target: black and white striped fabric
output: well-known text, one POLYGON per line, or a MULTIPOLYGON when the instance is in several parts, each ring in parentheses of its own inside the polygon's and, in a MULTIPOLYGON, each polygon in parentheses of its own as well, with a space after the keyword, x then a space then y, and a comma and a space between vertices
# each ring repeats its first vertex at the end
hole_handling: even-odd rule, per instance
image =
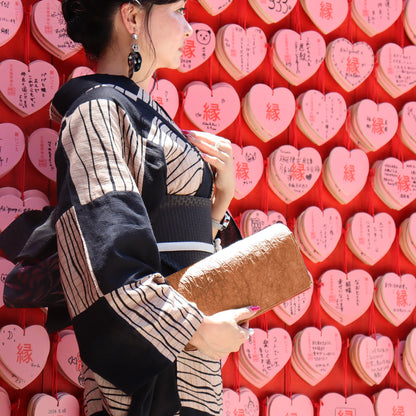
POLYGON ((211 198, 212 180, 199 152, 190 144, 164 110, 131 81, 123 77, 103 75, 94 75, 69 81, 57 94, 52 103, 51 114, 55 120, 60 120, 63 113, 60 136, 56 152, 58 199, 58 221, 56 226, 61 280, 84 366, 86 415, 137 416, 147 415, 158 416, 170 415, 197 416, 222 414, 222 385, 220 362, 207 359, 198 352, 185 352, 184 348, 200 324, 202 316, 195 304, 189 302, 166 283, 152 226, 157 219, 158 208, 166 195, 184 195, 211 198))

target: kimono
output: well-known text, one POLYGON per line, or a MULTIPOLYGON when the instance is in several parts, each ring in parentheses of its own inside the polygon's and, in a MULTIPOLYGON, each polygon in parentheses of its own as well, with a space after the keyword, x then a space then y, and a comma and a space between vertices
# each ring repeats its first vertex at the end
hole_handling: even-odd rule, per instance
POLYGON ((96 74, 71 80, 59 90, 51 104, 51 118, 62 123, 56 153, 58 202, 56 229, 61 281, 71 321, 79 344, 85 385, 84 402, 86 416, 168 416, 178 414, 185 416, 221 415, 222 403, 221 362, 209 358, 196 351, 186 351, 185 347, 201 323, 203 316, 194 303, 189 302, 167 283, 164 277, 212 253, 211 203, 213 178, 210 168, 163 109, 132 81, 122 76, 96 74), (195 249, 176 245, 178 241, 197 242, 195 249))

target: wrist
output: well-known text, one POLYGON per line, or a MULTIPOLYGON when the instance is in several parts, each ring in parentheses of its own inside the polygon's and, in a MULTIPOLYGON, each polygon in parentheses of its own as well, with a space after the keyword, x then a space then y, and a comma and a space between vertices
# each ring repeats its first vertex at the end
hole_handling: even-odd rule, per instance
POLYGON ((225 230, 228 226, 230 222, 231 218, 229 214, 226 212, 222 219, 220 221, 214 218, 212 218, 212 228, 216 230, 221 231, 225 230))

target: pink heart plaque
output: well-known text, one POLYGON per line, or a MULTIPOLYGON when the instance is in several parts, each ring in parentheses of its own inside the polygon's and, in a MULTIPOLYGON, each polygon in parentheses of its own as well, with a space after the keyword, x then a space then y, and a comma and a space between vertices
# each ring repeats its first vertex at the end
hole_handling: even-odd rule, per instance
POLYGON ((387 102, 383 103, 377 103, 369 99, 363 99, 351 107, 353 115, 353 124, 356 123, 356 127, 360 133, 357 140, 356 134, 351 135, 351 139, 361 148, 365 151, 371 150, 376 151, 390 141, 396 133, 398 126, 398 115, 396 109, 392 104, 387 102))
POLYGON ((67 416, 80 416, 80 408, 78 400, 76 397, 67 393, 58 393, 57 398, 43 393, 38 393, 40 394, 34 396, 29 403, 29 406, 32 410, 31 416, 42 416, 46 415, 67 416))
POLYGON ((0 149, 0 157, 1 161, 0 168, 0 177, 4 176, 13 169, 20 160, 23 154, 25 147, 25 138, 23 133, 21 129, 17 126, 11 123, 0 123, 0 140, 1 144, 0 149))
POLYGON ((414 64, 416 60, 416 46, 414 45, 407 46, 403 48, 394 43, 387 43, 378 50, 377 54, 379 63, 376 74, 380 85, 394 98, 395 98, 407 92, 416 85, 416 65, 414 64))
POLYGON ((228 388, 224 388, 223 395, 223 412, 224 416, 241 415, 259 416, 259 404, 258 400, 256 396, 251 390, 246 387, 240 387, 240 394, 228 388))
POLYGON ((242 213, 240 223, 244 237, 248 236, 260 231, 269 226, 278 222, 287 223, 284 217, 281 213, 274 211, 269 211, 268 214, 260 210, 255 209, 251 210, 248 210, 242 213))
POLYGON ((382 32, 388 28, 397 20, 401 13, 403 5, 402 0, 390 0, 387 2, 370 2, 367 0, 353 0, 352 5, 352 16, 357 24, 367 35, 372 36, 382 32))
POLYGON ((280 394, 274 394, 269 398, 268 415, 270 416, 279 415, 298 416, 296 415, 309 416, 314 416, 314 408, 310 398, 302 394, 295 394, 290 397, 280 394))
POLYGON ((23 329, 16 325, 10 324, 1 328, 0 333, 0 359, 10 372, 20 379, 25 381, 26 385, 33 381, 42 371, 45 365, 49 352, 50 344, 48 335, 44 327, 39 325, 33 325, 23 329))
POLYGON ((414 21, 414 17, 416 14, 416 1, 414 0, 407 0, 405 6, 403 21, 405 31, 412 43, 416 45, 416 22, 414 21))
POLYGON ((416 198, 416 160, 410 160, 402 162, 394 157, 390 157, 384 160, 375 162, 372 168, 376 171, 374 185, 374 189, 378 196, 391 208, 399 210, 413 202, 416 198))
POLYGON ((270 329, 266 332, 258 328, 254 328, 254 333, 249 340, 242 345, 240 349, 240 373, 249 381, 258 388, 262 387, 273 379, 275 375, 281 371, 291 356, 292 348, 292 341, 290 336, 287 331, 282 328, 274 328, 270 329))
POLYGON ((0 258, 0 309, 4 304, 3 298, 5 279, 6 281, 6 277, 10 271, 14 268, 14 263, 13 263, 5 258, 1 257, 0 258))
POLYGON ((349 227, 347 233, 347 245, 356 256, 366 264, 373 265, 379 261, 388 251, 393 243, 396 235, 396 226, 393 218, 387 213, 379 213, 374 216, 364 212, 358 212, 348 220, 349 227))
POLYGON ((198 67, 210 58, 214 51, 216 42, 215 33, 211 27, 204 23, 190 23, 193 31, 190 37, 186 38, 183 49, 181 59, 181 63, 178 69, 181 72, 188 72, 198 67))
POLYGON ((84 66, 79 66, 75 68, 70 75, 69 74, 68 80, 70 79, 88 75, 91 75, 95 73, 90 67, 84 66))
POLYGON ((341 336, 337 328, 333 326, 325 326, 320 330, 314 327, 307 327, 295 335, 294 342, 294 354, 292 354, 292 365, 298 375, 310 384, 315 385, 328 375, 333 368, 341 353, 342 341, 341 336))
POLYGON ((406 320, 412 313, 416 305, 416 278, 411 274, 404 274, 400 276, 395 273, 391 272, 378 277, 376 281, 377 295, 375 304, 382 315, 386 317, 393 325, 398 326, 406 320))
POLYGON ((289 15, 294 8, 298 0, 293 0, 275 1, 267 2, 264 0, 249 0, 250 4, 254 10, 266 23, 270 24, 278 22, 284 18, 289 15))
POLYGON ((332 76, 345 91, 349 92, 356 88, 365 81, 372 72, 374 65, 374 54, 370 45, 362 41, 353 44, 348 40, 344 38, 337 38, 328 45, 325 61, 328 69, 332 76))
POLYGON ((327 393, 321 398, 319 412, 320 416, 348 415, 361 416, 375 416, 373 405, 370 398, 362 394, 355 394, 351 396, 345 397, 337 393, 327 393))
POLYGON ((320 262, 327 258, 334 250, 337 245, 342 233, 342 219, 340 213, 334 208, 327 208, 323 210, 315 206, 310 206, 298 217, 296 221, 294 233, 298 241, 302 251, 312 262, 320 262))
POLYGON ((300 34, 290 29, 281 29, 276 32, 271 41, 273 48, 275 69, 289 82, 293 85, 298 85, 311 77, 318 69, 325 57, 326 49, 325 39, 318 32, 312 31, 305 31, 300 34))
POLYGON ((23 20, 23 8, 21 0, 15 0, 13 1, 6 1, 0 3, 0 14, 1 18, 0 25, 0 47, 4 45, 14 37, 20 27, 23 20))
POLYGON ((316 90, 309 90, 297 97, 298 108, 296 121, 298 126, 303 133, 316 144, 321 145, 325 143, 335 136, 344 123, 346 118, 347 112, 346 104, 342 95, 336 92, 331 92, 324 95, 320 92, 316 90))
POLYGON ((34 36, 44 48, 57 57, 62 60, 68 59, 82 49, 82 45, 71 40, 67 34, 66 29, 66 24, 62 14, 62 8, 60 0, 41 0, 34 4, 31 17, 32 29, 34 36))
POLYGON ((389 371, 393 363, 394 351, 392 341, 386 336, 378 334, 374 337, 357 334, 352 337, 349 352, 350 361, 357 373, 367 384, 371 385, 380 384, 389 371))
POLYGON ((61 336, 57 346, 57 357, 58 367, 60 371, 70 382, 79 387, 83 388, 84 384, 84 381, 82 377, 82 365, 77 341, 74 332, 72 331, 62 335, 61 336))
POLYGON ((199 128, 204 131, 216 134, 228 127, 236 118, 240 110, 240 99, 236 91, 230 84, 222 82, 213 85, 212 90, 203 82, 195 81, 187 85, 185 88, 184 111, 188 118, 199 128))
POLYGON ((269 156, 269 187, 284 201, 289 203, 301 197, 311 189, 319 177, 322 169, 322 160, 320 154, 316 149, 309 147, 298 149, 290 145, 284 145, 273 151, 269 156))
POLYGON ((320 292, 321 297, 320 302, 323 309, 334 319, 342 325, 346 326, 353 322, 365 313, 373 300, 374 286, 372 277, 368 272, 358 269, 350 271, 346 274, 340 270, 332 269, 323 273, 320 278, 321 287, 320 292))
POLYGON ((177 90, 175 86, 171 81, 164 79, 158 79, 154 84, 150 92, 152 99, 158 103, 169 115, 173 119, 177 112, 179 105, 179 98, 177 90))
POLYGON ((346 204, 355 198, 361 191, 366 184, 369 171, 369 161, 367 156, 363 150, 357 149, 350 151, 343 147, 336 147, 331 150, 330 154, 324 163, 324 170, 323 181, 327 188, 336 199, 342 204, 346 204))
POLYGON ((311 287, 305 291, 300 294, 277 306, 272 309, 275 314, 287 325, 291 325, 298 321, 301 317, 305 314, 309 307, 311 302, 313 291, 313 284, 311 287))
POLYGON ((11 416, 11 404, 8 393, 7 392, 4 388, 0 387, 0 414, 3 416, 11 416))
POLYGON ((198 0, 200 4, 204 7, 207 12, 213 16, 214 16, 224 11, 231 4, 232 0, 198 0))
POLYGON ((54 161, 56 147, 59 135, 57 131, 47 128, 41 128, 34 131, 28 138, 28 154, 31 161, 38 170, 40 172, 52 181, 56 181, 56 172, 55 159, 54 161))
POLYGON ((400 118, 400 124, 399 133, 402 143, 406 145, 414 153, 416 153, 416 101, 406 102, 399 114, 400 118))
POLYGON ((250 27, 246 29, 236 24, 232 23, 224 26, 219 29, 217 33, 217 43, 215 49, 216 56, 222 65, 234 79, 239 80, 243 78, 255 70, 262 62, 266 56, 267 48, 267 39, 262 29, 258 27, 250 27))
POLYGON ((389 416, 394 415, 398 411, 405 415, 410 415, 415 412, 416 406, 416 393, 412 390, 407 388, 397 391, 390 388, 387 388, 382 390, 375 395, 375 408, 377 416, 389 416))
POLYGON ((283 87, 272 89, 267 84, 256 84, 251 87, 249 92, 245 97, 243 103, 243 116, 248 125, 257 136, 264 141, 268 141, 275 137, 287 129, 294 115, 296 103, 292 92, 288 89, 283 87))
POLYGON ((262 154, 258 148, 254 146, 246 146, 242 148, 233 143, 232 143, 235 178, 235 189, 234 198, 241 199, 251 192, 257 184, 262 176, 264 167, 263 158, 262 154))
POLYGON ((348 0, 329 0, 324 1, 320 0, 301 0, 301 3, 305 11, 313 22, 323 34, 328 34, 340 26, 345 19, 348 13, 348 0))
POLYGON ((30 63, 29 67, 22 62, 12 59, 8 59, 0 62, 0 94, 5 101, 7 105, 23 117, 31 114, 37 111, 46 105, 53 97, 59 86, 59 76, 57 70, 50 64, 44 61, 38 60, 30 63))
POLYGON ((25 198, 24 202, 19 195, 7 192, 0 196, 0 230, 4 230, 10 223, 22 213, 29 210, 40 210, 44 207, 49 204, 47 199, 35 195, 25 198))

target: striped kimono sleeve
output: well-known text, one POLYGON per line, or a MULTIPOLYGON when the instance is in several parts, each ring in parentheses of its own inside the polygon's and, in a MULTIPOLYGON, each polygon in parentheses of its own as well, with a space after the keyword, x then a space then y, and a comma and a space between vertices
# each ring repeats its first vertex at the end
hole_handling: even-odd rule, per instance
MULTIPOLYGON (((64 119, 56 155, 58 174, 58 202, 60 216, 56 226, 61 279, 83 362, 95 373, 128 395, 132 395, 140 391, 145 398, 150 394, 146 386, 156 386, 155 378, 172 371, 172 365, 201 323, 202 315, 193 303, 189 302, 169 286, 159 272, 159 256, 148 213, 141 196, 141 190, 148 175, 166 175, 163 151, 144 137, 138 135, 123 108, 114 101, 106 99, 95 99, 82 103, 64 119), (152 171, 147 171, 147 160, 151 160, 152 171)), ((163 189, 155 189, 155 193, 165 193, 163 189)))

